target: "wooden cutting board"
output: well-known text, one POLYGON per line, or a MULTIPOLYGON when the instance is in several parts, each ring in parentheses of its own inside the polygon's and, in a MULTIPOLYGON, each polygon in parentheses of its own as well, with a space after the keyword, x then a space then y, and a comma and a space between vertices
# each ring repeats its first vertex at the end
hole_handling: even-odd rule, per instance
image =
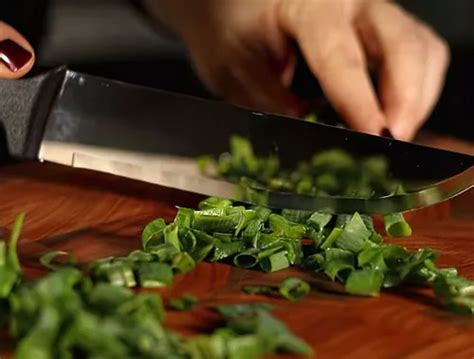
MULTIPOLYGON (((379 298, 358 298, 321 291, 319 280, 298 272, 313 284, 313 292, 301 302, 291 303, 281 300, 241 294, 241 285, 277 283, 295 269, 266 275, 257 271, 239 269, 223 264, 202 263, 191 273, 177 277, 173 286, 161 292, 164 297, 173 296, 187 292, 197 295, 201 301, 199 307, 191 313, 169 312, 166 321, 168 326, 188 336, 213 327, 217 316, 205 307, 217 303, 230 303, 265 300, 278 306, 275 315, 284 321, 292 331, 312 344, 318 358, 474 358, 474 318, 449 313, 440 308, 429 291, 405 287, 395 290, 386 290, 379 298)), ((105 175, 47 164, 27 163, 0 168, 0 227, 11 227, 16 214, 21 211, 26 211, 26 221, 19 249, 22 263, 29 277, 35 277, 44 273, 37 264, 38 255, 51 250, 64 250, 73 253, 81 262, 111 255, 124 255, 140 246, 140 234, 144 224, 157 217, 173 219, 176 205, 195 207, 201 197, 195 195, 105 175)), ((408 217, 415 234, 410 238, 395 241, 413 249, 428 246, 441 252, 438 263, 442 266, 456 266, 464 276, 474 279, 474 190, 456 199, 424 210, 411 213, 408 217)), ((0 358, 9 357, 13 347, 4 334, 0 338, 0 358)))

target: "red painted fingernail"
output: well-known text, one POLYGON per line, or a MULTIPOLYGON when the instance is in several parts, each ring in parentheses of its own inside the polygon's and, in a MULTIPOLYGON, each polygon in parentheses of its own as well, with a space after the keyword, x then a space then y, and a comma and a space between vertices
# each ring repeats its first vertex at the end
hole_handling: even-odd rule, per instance
POLYGON ((388 128, 384 128, 381 133, 381 136, 386 137, 392 139, 394 139, 394 137, 391 132, 388 128))
POLYGON ((7 67, 10 71, 15 72, 19 70, 25 66, 29 62, 32 57, 32 53, 22 47, 12 40, 11 39, 7 39, 0 42, 0 59, 7 67))

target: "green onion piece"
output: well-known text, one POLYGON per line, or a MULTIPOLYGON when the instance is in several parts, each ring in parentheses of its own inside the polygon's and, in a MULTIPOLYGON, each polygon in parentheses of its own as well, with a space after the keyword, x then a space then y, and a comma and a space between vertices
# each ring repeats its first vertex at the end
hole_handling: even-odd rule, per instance
POLYGON ((275 235, 282 236, 287 238, 300 239, 302 238, 305 232, 305 227, 300 224, 291 222, 282 216, 275 214, 271 214, 269 217, 269 225, 275 235))
POLYGON ((332 247, 337 238, 343 233, 343 229, 336 227, 335 226, 329 235, 324 241, 321 246, 321 249, 326 249, 332 247))
POLYGON ((240 220, 238 224, 235 228, 234 235, 238 236, 241 232, 255 216, 256 212, 253 210, 246 210, 245 207, 240 206, 238 207, 234 207, 231 211, 229 208, 228 215, 230 215, 234 212, 238 211, 239 212, 240 220))
POLYGON ((69 265, 72 266, 76 265, 77 261, 75 257, 64 251, 53 251, 45 254, 41 256, 39 260, 42 265, 47 268, 51 270, 55 270, 65 265, 69 265), (66 261, 63 265, 59 265, 53 264, 51 263, 58 257, 66 257, 66 261))
POLYGON ((137 274, 139 283, 141 287, 145 288, 149 288, 164 287, 171 284, 173 280, 173 274, 172 270, 170 266, 164 263, 152 262, 146 262, 139 265, 137 274))
POLYGON ((318 272, 323 270, 326 264, 324 255, 320 253, 316 253, 306 257, 303 263, 303 268, 307 270, 318 272))
POLYGON ((279 294, 278 289, 273 286, 261 285, 246 285, 241 288, 242 291, 248 294, 263 295, 274 296, 278 296, 279 294))
POLYGON ((280 295, 287 299, 291 301, 295 301, 300 300, 306 296, 310 292, 311 288, 309 284, 299 278, 293 277, 289 277, 282 282, 279 287, 279 291, 280 295))
POLYGON ((129 253, 130 254, 126 257, 133 262, 149 262, 153 261, 154 258, 152 254, 141 250, 136 250, 129 253))
POLYGON ((347 271, 351 272, 354 268, 354 254, 346 250, 341 249, 337 248, 329 248, 325 250, 325 261, 324 268, 325 272, 333 281, 337 278, 342 279, 339 275, 343 271, 347 272, 347 271))
POLYGON ((7 260, 7 247, 5 242, 1 240, 0 241, 0 269, 6 266, 7 260))
POLYGON ((246 227, 242 232, 242 238, 244 242, 249 244, 256 249, 259 238, 259 234, 260 235, 264 225, 264 223, 261 219, 257 218, 252 220, 251 220, 246 227))
POLYGON ((155 246, 149 246, 146 252, 149 253, 154 256, 161 262, 170 262, 179 251, 176 247, 171 244, 167 243, 165 243, 155 246))
POLYGON ((332 217, 332 215, 330 214, 318 212, 314 212, 307 220, 307 224, 316 230, 316 231, 321 232, 327 224, 331 221, 332 217))
POLYGON ((452 310, 459 313, 470 314, 474 314, 474 281, 455 275, 443 273, 439 271, 438 272, 432 284, 436 295, 452 310))
POLYGON ((22 229, 25 216, 24 211, 16 217, 10 237, 9 244, 7 250, 7 258, 8 264, 13 271, 19 272, 21 271, 20 264, 17 253, 17 245, 22 229))
POLYGON ((262 353, 261 344, 258 336, 254 335, 240 335, 229 338, 226 340, 227 354, 229 358, 256 358, 262 353))
POLYGON ((192 230, 188 229, 178 230, 178 236, 180 243, 179 248, 186 252, 192 253, 195 249, 197 245, 197 240, 196 236, 192 230))
POLYGON ((382 244, 383 242, 383 238, 379 233, 373 232, 372 232, 369 238, 370 241, 376 244, 382 244))
POLYGON ((232 256, 245 250, 245 243, 241 241, 236 241, 228 243, 218 240, 215 243, 213 256, 210 260, 213 262, 225 259, 226 258, 232 256))
POLYGON ((145 251, 148 247, 150 244, 157 245, 163 243, 163 230, 165 229, 166 225, 165 221, 161 217, 151 222, 146 225, 142 233, 142 245, 145 251))
POLYGON ((393 214, 385 215, 384 218, 385 229, 387 234, 391 237, 404 237, 412 235, 412 229, 406 221, 401 213, 395 213, 393 214))
POLYGON ((204 155, 200 156, 196 159, 198 167, 200 171, 201 172, 208 175, 212 174, 210 170, 210 169, 215 167, 215 165, 216 165, 214 160, 211 156, 207 155, 204 155))
POLYGON ((195 262, 199 262, 205 259, 215 246, 216 239, 205 232, 196 230, 192 230, 196 238, 196 245, 191 255, 195 262))
POLYGON ((38 358, 50 358, 54 357, 54 346, 56 337, 60 330, 61 322, 61 318, 60 309, 55 307, 52 305, 45 305, 39 313, 37 319, 28 333, 27 336, 19 341, 15 354, 15 358, 21 359, 38 358))
POLYGON ((189 272, 195 268, 196 264, 195 260, 186 252, 182 252, 180 253, 179 253, 173 258, 171 268, 177 273, 185 273, 189 272))
POLYGON ((18 272, 7 266, 4 266, 6 267, 0 268, 0 299, 2 298, 6 298, 10 295, 13 288, 18 281, 19 277, 19 276, 18 272))
POLYGON ((348 293, 357 295, 374 296, 378 296, 383 282, 383 274, 379 271, 368 268, 364 268, 359 270, 355 270, 351 272, 345 284, 345 289, 348 293))
POLYGON ((256 218, 260 219, 263 223, 264 222, 268 221, 270 214, 272 214, 272 210, 266 207, 257 207, 259 206, 252 208, 255 210, 256 214, 256 218))
POLYGON ((241 317, 248 317, 256 315, 260 311, 272 311, 276 308, 268 303, 258 302, 252 302, 254 303, 240 304, 222 304, 214 306, 214 309, 222 316, 227 320, 236 318, 241 317))
POLYGON ((233 262, 236 267, 248 269, 253 267, 259 262, 258 251, 259 250, 251 249, 244 252, 242 252, 238 254, 234 257, 233 262))
POLYGON ((273 272, 287 268, 290 266, 287 256, 287 252, 283 250, 272 254, 268 256, 261 258, 259 263, 262 270, 266 272, 273 272))
POLYGON ((344 228, 346 225, 351 220, 352 216, 353 215, 343 214, 339 214, 341 215, 337 215, 336 220, 335 227, 342 228, 344 228))
POLYGON ((224 208, 231 207, 232 205, 232 201, 228 199, 216 197, 209 197, 199 203, 198 208, 201 210, 203 210, 215 208, 224 208))
POLYGON ((312 216, 312 212, 310 211, 301 210, 289 209, 283 209, 281 213, 282 216, 286 219, 291 222, 302 224, 305 224, 310 217, 312 216))
POLYGON ((275 318, 267 311, 259 309, 257 312, 255 320, 256 324, 255 326, 257 335, 262 342, 264 353, 271 353, 277 351, 308 356, 312 356, 312 349, 309 345, 299 338, 295 336, 287 329, 286 325, 275 318))
POLYGON ((108 282, 113 285, 119 286, 132 287, 136 286, 136 283, 132 268, 128 263, 121 261, 115 261, 110 263, 106 263, 98 266, 96 270, 96 276, 108 282))
POLYGON ((189 311, 193 309, 198 302, 198 300, 196 296, 190 294, 186 294, 182 296, 177 298, 171 298, 168 302, 169 306, 174 309, 180 311, 189 311))
POLYGON ((179 208, 175 218, 174 223, 180 228, 191 228, 194 216, 194 210, 188 208, 184 208, 183 207, 179 208))
POLYGON ((232 156, 231 160, 233 168, 239 173, 243 174, 245 173, 256 174, 258 170, 258 162, 256 157, 255 157, 251 143, 246 139, 242 137, 238 136, 232 136, 230 139, 230 144, 232 156))
MULTIPOLYGON (((211 212, 207 212, 210 210, 203 211, 196 211, 194 214, 193 229, 194 229, 209 233, 217 232, 226 233, 233 233, 240 223, 241 223, 243 215, 243 210, 237 210, 227 215, 225 210, 224 213, 225 214, 216 214, 211 212)), ((223 210, 225 209, 220 208, 216 208, 216 210, 223 210)))
POLYGON ((179 227, 174 223, 165 227, 163 231, 164 239, 165 243, 167 243, 172 245, 177 248, 175 249, 181 250, 181 243, 179 237, 179 227))
POLYGON ((331 149, 315 154, 312 159, 312 165, 317 173, 345 173, 352 172, 355 168, 356 164, 355 161, 350 154, 342 150, 338 149, 331 149))
POLYGON ((357 253, 364 249, 368 247, 373 244, 368 240, 371 233, 366 227, 360 215, 356 212, 345 226, 343 232, 336 238, 335 243, 336 246, 354 253, 357 253))
POLYGON ((387 247, 369 247, 360 252, 357 257, 358 265, 361 267, 369 267, 374 270, 376 270, 382 273, 387 272, 389 268, 386 265, 384 257, 384 253, 387 249, 387 247))
POLYGON ((370 232, 374 233, 375 231, 375 230, 372 217, 369 215, 364 214, 360 214, 360 216, 363 221, 365 226, 370 232))
POLYGON ((93 307, 93 309, 105 314, 114 314, 114 310, 119 306, 124 303, 132 297, 133 297, 133 293, 130 289, 122 287, 114 286, 108 283, 99 283, 90 290, 87 300, 89 304, 93 307))

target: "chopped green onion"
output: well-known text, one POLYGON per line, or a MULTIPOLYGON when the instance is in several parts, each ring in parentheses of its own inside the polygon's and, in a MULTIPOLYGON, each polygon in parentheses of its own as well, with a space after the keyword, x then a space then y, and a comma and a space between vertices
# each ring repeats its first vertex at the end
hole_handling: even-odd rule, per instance
POLYGON ((283 250, 261 258, 259 263, 262 270, 266 272, 272 272, 287 268, 290 266, 287 256, 287 252, 283 250))
POLYGON ((402 237, 411 236, 412 232, 411 228, 404 218, 401 213, 395 213, 389 214, 384 216, 384 221, 386 233, 391 237, 402 237))
POLYGON ((149 245, 154 244, 152 245, 157 245, 163 243, 163 230, 165 229, 166 225, 165 221, 161 218, 159 218, 147 224, 142 233, 142 245, 145 250, 147 249, 149 245))
POLYGON ((350 273, 345 284, 345 288, 347 292, 351 294, 371 296, 378 296, 383 282, 383 274, 377 270, 372 269, 368 268, 362 268, 364 269, 355 270, 350 273))
POLYGON ((170 266, 164 263, 152 262, 147 263, 141 263, 138 269, 138 279, 140 286, 146 288, 150 288, 163 287, 171 284, 173 280, 173 274, 172 270, 170 266))
POLYGON ((12 270, 17 271, 15 272, 20 272, 21 268, 20 269, 20 264, 17 253, 17 245, 22 229, 25 216, 25 213, 23 212, 16 217, 12 231, 10 235, 10 239, 9 244, 7 250, 8 254, 7 255, 7 259, 8 263, 12 270))
POLYGON ((58 257, 66 257, 66 260, 65 265, 72 265, 72 266, 76 265, 77 261, 76 259, 67 252, 63 251, 53 251, 45 254, 41 256, 39 260, 42 265, 47 268, 53 270, 55 270, 59 268, 64 265, 57 265, 51 263, 58 257))
POLYGON ((310 285, 306 282, 298 278, 293 277, 289 277, 282 282, 279 287, 279 293, 285 298, 291 301, 295 301, 300 300, 306 296, 311 290, 310 285))
POLYGON ((186 294, 182 296, 177 298, 171 298, 168 302, 169 306, 174 309, 180 311, 189 311, 193 309, 199 300, 194 295, 188 294, 186 294))
POLYGON ((274 286, 256 285, 246 285, 241 288, 243 292, 244 292, 248 294, 263 295, 274 296, 278 296, 279 294, 278 290, 274 286))
POLYGON ((173 258, 171 268, 177 273, 185 273, 189 272, 195 268, 196 264, 195 260, 186 252, 182 252, 180 253, 179 253, 173 258))
POLYGON ((253 267, 259 263, 258 251, 254 249, 251 249, 244 252, 242 252, 236 255, 233 260, 234 265, 240 268, 244 268, 248 269, 253 267))

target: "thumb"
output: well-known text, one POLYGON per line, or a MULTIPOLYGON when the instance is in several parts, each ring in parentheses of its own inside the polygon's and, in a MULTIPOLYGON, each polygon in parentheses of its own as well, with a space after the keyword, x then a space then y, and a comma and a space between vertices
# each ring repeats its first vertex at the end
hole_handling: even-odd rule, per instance
POLYGON ((0 21, 0 79, 16 79, 25 75, 33 66, 35 58, 33 49, 26 39, 12 27, 5 23, 0 21))

